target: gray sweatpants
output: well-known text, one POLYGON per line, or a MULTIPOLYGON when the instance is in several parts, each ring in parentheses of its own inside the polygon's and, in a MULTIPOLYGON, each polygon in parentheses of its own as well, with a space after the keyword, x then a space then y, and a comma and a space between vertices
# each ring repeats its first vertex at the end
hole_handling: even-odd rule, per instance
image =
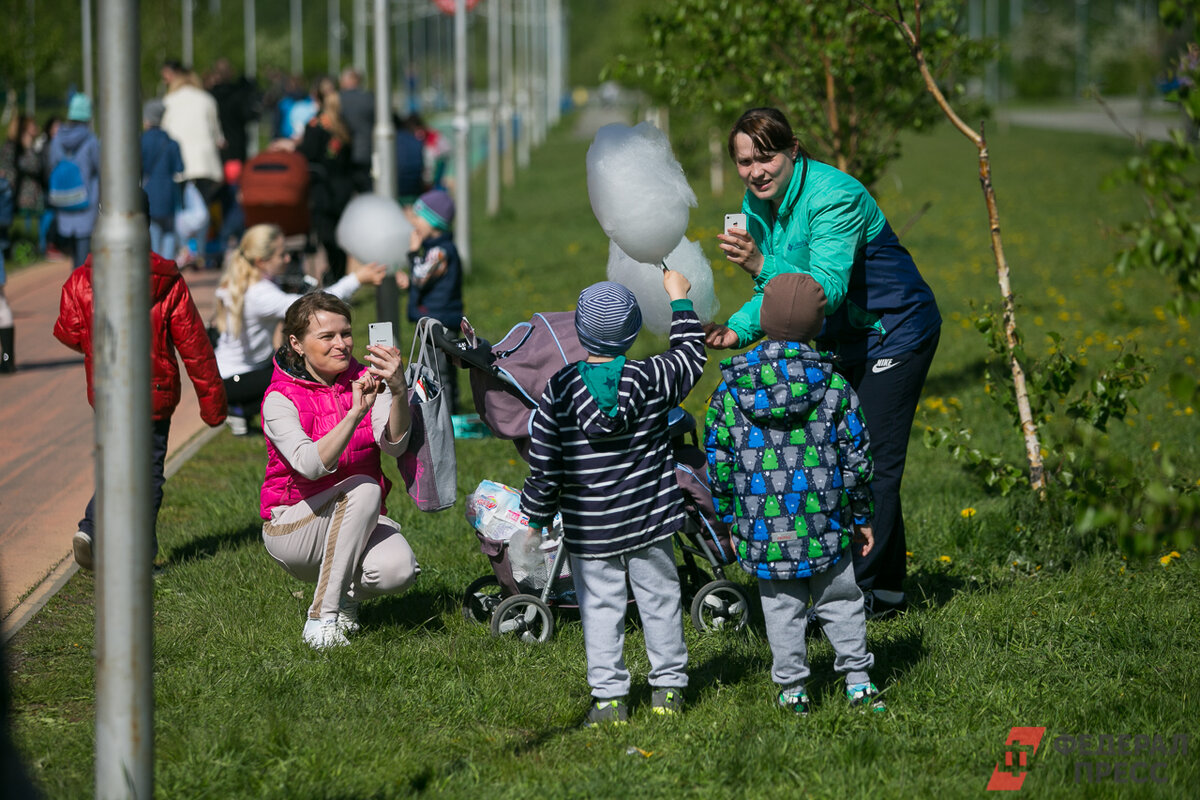
POLYGON ((335 618, 343 595, 358 601, 370 596, 402 592, 411 584, 417 572, 417 562, 397 523, 379 513, 382 489, 374 479, 364 476, 355 476, 292 506, 275 509, 273 518, 263 525, 263 539, 268 553, 292 575, 302 581, 317 585, 307 617, 311 619, 335 618))
POLYGON ((868 671, 875 663, 866 646, 866 624, 862 593, 855 580, 853 561, 849 553, 844 553, 841 559, 827 571, 806 578, 786 580, 759 580, 759 588, 768 637, 773 656, 772 678, 780 687, 789 688, 803 683, 810 673, 806 649, 807 607, 810 595, 823 629, 835 652, 835 671, 845 674, 846 685, 868 683, 868 671))
POLYGON ((650 662, 649 684, 656 688, 684 688, 687 684, 687 650, 684 642, 680 588, 671 537, 638 550, 608 558, 580 558, 572 554, 570 560, 583 628, 587 661, 587 678, 593 696, 599 700, 623 697, 629 693, 631 682, 623 654, 627 602, 626 579, 627 575, 641 617, 647 654, 650 662))

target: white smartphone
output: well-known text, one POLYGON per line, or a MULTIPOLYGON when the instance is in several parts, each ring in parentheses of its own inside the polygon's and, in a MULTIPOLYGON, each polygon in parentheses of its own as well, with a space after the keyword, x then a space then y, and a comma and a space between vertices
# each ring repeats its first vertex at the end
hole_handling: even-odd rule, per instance
POLYGON ((390 347, 394 346, 393 333, 393 327, 391 322, 376 322, 368 324, 368 332, 369 344, 390 347))
POLYGON ((731 214, 726 214, 724 220, 724 232, 729 233, 730 229, 735 227, 743 230, 747 230, 746 223, 746 215, 743 213, 735 213, 731 214))

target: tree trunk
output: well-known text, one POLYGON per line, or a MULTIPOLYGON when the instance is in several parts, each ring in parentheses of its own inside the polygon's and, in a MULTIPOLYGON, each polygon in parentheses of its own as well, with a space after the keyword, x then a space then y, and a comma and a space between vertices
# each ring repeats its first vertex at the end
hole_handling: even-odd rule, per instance
MULTIPOLYGON (((990 233, 999 286, 1003 301, 1003 324, 1020 424, 1023 435, 1028 463, 1031 488, 1044 498, 1046 491, 1045 475, 1037 427, 1032 415, 1024 370, 1017 356, 1017 342, 1014 300, 1009 278, 1009 268, 1003 251, 997 203, 991 179, 990 160, 985 135, 969 127, 958 117, 937 85, 926 61, 917 34, 901 17, 890 17, 872 9, 877 14, 884 16, 895 24, 908 42, 927 89, 951 123, 976 146, 979 156, 979 177, 988 213, 990 233)), ((920 27, 920 2, 915 4, 915 20, 918 31, 920 27)))

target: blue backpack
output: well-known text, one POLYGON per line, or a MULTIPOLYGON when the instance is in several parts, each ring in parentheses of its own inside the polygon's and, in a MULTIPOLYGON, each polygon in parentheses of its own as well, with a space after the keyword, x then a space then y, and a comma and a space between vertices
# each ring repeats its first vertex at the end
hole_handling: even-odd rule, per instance
POLYGON ((89 205, 88 190, 79 166, 71 160, 71 153, 57 164, 50 173, 48 185, 48 204, 61 211, 85 211, 89 205))
POLYGON ((7 178, 0 176, 0 229, 6 229, 11 226, 14 219, 14 191, 11 183, 7 178))

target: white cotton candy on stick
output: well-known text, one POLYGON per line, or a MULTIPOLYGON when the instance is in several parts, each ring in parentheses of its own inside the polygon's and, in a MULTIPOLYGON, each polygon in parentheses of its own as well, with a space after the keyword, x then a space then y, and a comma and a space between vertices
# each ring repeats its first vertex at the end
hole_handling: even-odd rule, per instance
POLYGON ((697 206, 697 199, 672 151, 667 136, 648 121, 631 128, 622 124, 610 124, 599 129, 588 151, 586 159, 589 197, 594 214, 605 232, 622 250, 637 262, 656 265, 676 247, 687 228, 689 208, 697 206))
MULTIPOLYGON (((610 242, 610 251, 607 268, 607 279, 623 284, 634 293, 642 313, 644 327, 659 335, 669 335, 671 315, 670 300, 662 284, 662 271, 651 265, 638 262, 627 254, 614 242, 610 242)), ((692 285, 688 295, 692 302, 702 322, 711 321, 720 309, 714 290, 714 277, 710 263, 703 253, 700 244, 683 238, 665 258, 667 267, 684 275, 692 285)))
POLYGON ((376 262, 394 268, 404 262, 409 246, 412 226, 397 203, 393 200, 375 194, 361 194, 352 199, 341 216, 336 231, 336 239, 339 246, 348 253, 364 263, 376 262))

